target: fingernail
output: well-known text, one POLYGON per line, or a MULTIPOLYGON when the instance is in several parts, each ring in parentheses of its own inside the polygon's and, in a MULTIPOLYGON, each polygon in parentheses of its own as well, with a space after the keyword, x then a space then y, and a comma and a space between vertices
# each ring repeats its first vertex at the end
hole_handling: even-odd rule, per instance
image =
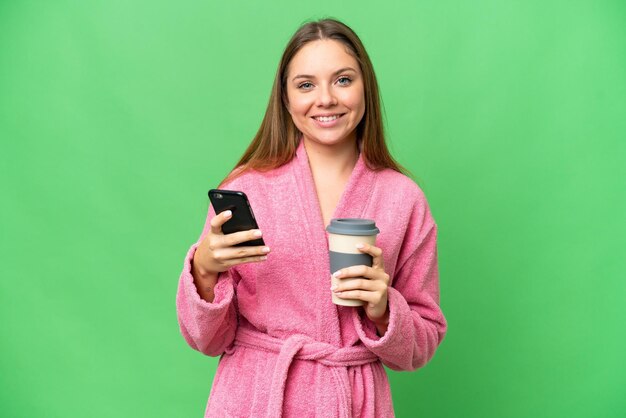
POLYGON ((255 230, 257 231, 254 231, 253 235, 256 237, 260 237, 262 236, 262 232, 259 230, 255 230))
POLYGON ((338 286, 336 285, 332 285, 330 288, 331 291, 335 291, 333 290, 337 289, 338 286))
POLYGON ((267 256, 262 256, 261 255, 260 260, 264 261, 267 260, 267 256))
POLYGON ((357 245, 356 243, 356 248, 359 249, 361 249, 365 247, 366 246, 362 243, 358 243, 357 245))
POLYGON ((341 271, 338 271, 334 272, 332 276, 336 278, 341 276, 341 271))
POLYGON ((270 248, 268 247, 263 247, 261 251, 265 253, 269 253, 270 252, 270 248))
POLYGON ((232 214, 233 213, 229 210, 227 210, 223 212, 225 218, 226 217, 230 217, 232 214))

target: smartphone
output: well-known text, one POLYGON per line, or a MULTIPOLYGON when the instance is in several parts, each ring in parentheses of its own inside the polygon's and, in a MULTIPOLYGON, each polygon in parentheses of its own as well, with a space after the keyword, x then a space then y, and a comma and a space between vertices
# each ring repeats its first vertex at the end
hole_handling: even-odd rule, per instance
MULTIPOLYGON (((247 197, 244 192, 219 189, 212 189, 207 193, 217 215, 226 210, 232 211, 232 217, 222 225, 222 232, 226 234, 253 229, 259 229, 247 197)), ((234 245, 236 246, 261 246, 265 244, 262 238, 252 240, 234 245)))

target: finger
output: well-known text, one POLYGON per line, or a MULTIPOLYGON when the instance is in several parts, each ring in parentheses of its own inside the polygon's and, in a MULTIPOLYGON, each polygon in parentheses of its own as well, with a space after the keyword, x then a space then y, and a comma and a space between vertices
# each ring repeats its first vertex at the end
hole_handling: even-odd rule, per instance
POLYGON ((389 283, 389 276, 383 269, 370 267, 368 266, 360 265, 358 266, 352 266, 345 268, 333 273, 333 277, 339 278, 360 277, 364 277, 371 280, 380 280, 389 283))
POLYGON ((352 266, 341 269, 333 273, 333 277, 339 278, 360 277, 364 277, 368 273, 368 269, 372 269, 370 267, 363 265, 355 265, 357 266, 352 266))
POLYGON ((231 247, 238 244, 257 239, 262 237, 262 231, 255 229, 251 230, 236 232, 229 234, 222 235, 221 242, 223 247, 231 247))
POLYGON ((372 267, 384 270, 384 264, 383 253, 382 249, 373 245, 363 243, 357 245, 357 249, 372 256, 372 267))
POLYGON ((347 291, 339 292, 335 293, 335 295, 343 299, 355 299, 367 302, 375 305, 381 301, 381 295, 379 292, 375 292, 362 290, 351 290, 347 291))
POLYGON ((236 265, 255 262, 259 262, 267 260, 267 256, 253 256, 255 257, 250 257, 231 259, 224 263, 224 265, 228 267, 232 267, 236 265))
POLYGON ((384 291, 385 285, 379 281, 375 280, 363 279, 354 279, 352 280, 339 280, 337 284, 330 288, 335 292, 340 292, 352 290, 381 291, 384 291))
POLYGON ((260 256, 265 256, 270 252, 270 248, 266 246, 243 246, 241 247, 234 247, 222 248, 214 251, 213 255, 216 260, 221 263, 226 263, 234 260, 253 257, 260 256))
POLYGON ((373 245, 372 245, 365 243, 360 243, 356 246, 359 251, 360 251, 368 254, 375 258, 378 258, 382 256, 382 249, 373 245))
POLYGON ((211 229, 211 233, 216 234, 222 234, 221 228, 223 224, 229 220, 232 216, 232 211, 227 210, 218 214, 210 220, 211 229))

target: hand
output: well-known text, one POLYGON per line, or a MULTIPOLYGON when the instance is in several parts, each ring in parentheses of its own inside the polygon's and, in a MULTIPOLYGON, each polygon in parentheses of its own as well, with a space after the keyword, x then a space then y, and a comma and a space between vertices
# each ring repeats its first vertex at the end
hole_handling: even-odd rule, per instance
POLYGON ((215 275, 239 264, 263 261, 267 259, 267 255, 270 251, 269 247, 261 246, 249 246, 235 247, 233 245, 255 239, 259 238, 263 235, 260 230, 253 230, 243 231, 225 235, 222 231, 222 225, 232 217, 232 211, 224 211, 211 219, 210 224, 210 230, 197 248, 194 257, 193 263, 200 273, 204 275, 215 275))
POLYGON ((388 287, 390 280, 390 276, 384 271, 384 262, 381 249, 372 245, 366 244, 360 244, 356 246, 361 252, 369 254, 373 257, 372 267, 361 265, 348 267, 335 272, 332 276, 342 279, 354 277, 364 277, 360 279, 345 282, 341 279, 338 286, 331 288, 339 298, 363 300, 368 303, 364 306, 366 315, 377 327, 379 331, 383 334, 387 327, 389 315, 388 306, 388 287))

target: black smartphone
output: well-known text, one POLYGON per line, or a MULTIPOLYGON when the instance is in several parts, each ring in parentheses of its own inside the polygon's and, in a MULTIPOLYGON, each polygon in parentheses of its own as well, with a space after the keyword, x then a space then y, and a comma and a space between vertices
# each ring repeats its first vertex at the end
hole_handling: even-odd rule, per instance
MULTIPOLYGON (((247 197, 244 192, 238 191, 215 189, 211 189, 208 193, 209 198, 217 214, 229 209, 232 213, 232 217, 222 225, 222 232, 226 234, 253 229, 259 229, 247 197)), ((236 246, 260 246, 265 244, 262 238, 252 240, 234 245, 236 246)))

